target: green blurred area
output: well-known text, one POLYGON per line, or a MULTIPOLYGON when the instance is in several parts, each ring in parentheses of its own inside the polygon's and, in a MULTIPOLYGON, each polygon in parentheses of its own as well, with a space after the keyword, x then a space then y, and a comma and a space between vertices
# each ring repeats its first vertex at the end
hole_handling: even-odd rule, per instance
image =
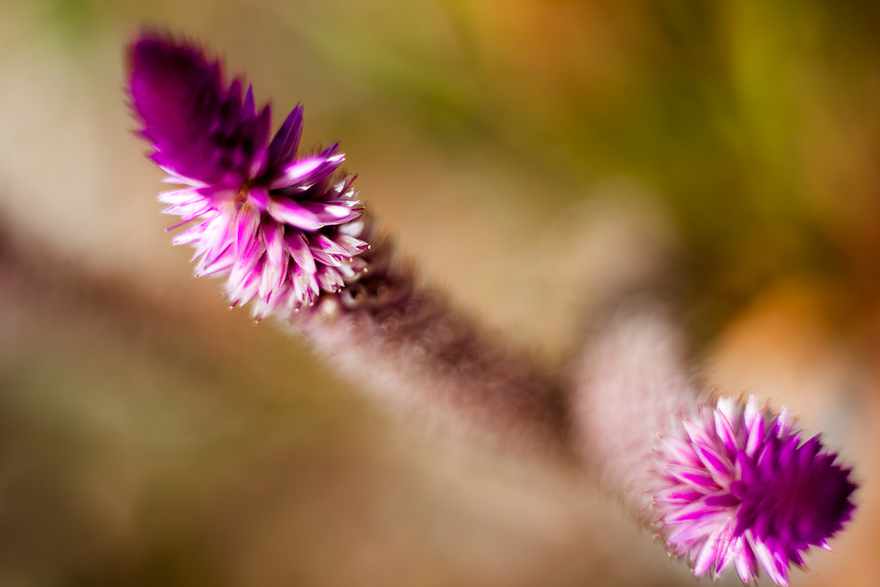
MULTIPOLYGON (((185 252, 169 250, 154 200, 160 175, 144 160, 125 106, 123 46, 145 24, 197 38, 227 58, 229 72, 246 72, 260 99, 272 97, 277 119, 298 101, 306 105, 306 145, 342 141, 368 203, 426 275, 501 332, 557 361, 579 338, 572 318, 612 287, 613 276, 644 263, 669 274, 693 333, 722 383, 787 400, 852 450, 867 477, 877 470, 870 416, 880 412, 874 381, 878 327, 880 182, 880 6, 873 2, 779 1, 443 0, 192 0, 6 0, 0 3, 0 129, 0 212, 7 238, 0 250, 0 530, 0 585, 686 585, 691 579, 592 493, 583 498, 534 472, 459 455, 437 464, 434 453, 447 451, 388 417, 287 334, 225 311, 216 283, 190 280, 185 252)), ((801 585, 874 585, 877 494, 864 491, 865 523, 801 585)), ((418 430, 418 413, 402 419, 418 430)))
POLYGON ((154 3, 54 0, 44 4, 45 34, 56 34, 57 49, 89 57, 82 46, 97 35, 131 36, 140 22, 165 27, 203 39, 256 79, 267 94, 304 100, 311 111, 318 109, 327 132, 359 148, 378 148, 377 130, 389 127, 413 134, 456 164, 479 169, 479 157, 487 157, 518 175, 543 178, 550 187, 539 196, 548 205, 564 206, 583 199, 592 186, 605 178, 623 176, 647 185, 675 220, 696 303, 717 300, 711 311, 725 317, 736 307, 774 280, 793 274, 847 279, 857 258, 872 252, 873 232, 868 221, 876 207, 873 181, 878 119, 870 107, 876 96, 875 67, 880 46, 873 33, 880 22, 880 11, 871 2, 688 2, 514 1, 504 4, 442 0, 408 2, 236 2, 154 3))

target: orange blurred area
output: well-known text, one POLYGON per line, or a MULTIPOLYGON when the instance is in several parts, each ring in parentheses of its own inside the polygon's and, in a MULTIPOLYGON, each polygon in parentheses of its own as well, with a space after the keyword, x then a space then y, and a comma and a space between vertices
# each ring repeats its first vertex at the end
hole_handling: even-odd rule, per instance
POLYGON ((880 434, 879 307, 880 195, 880 9, 868 2, 725 0, 712 3, 586 0, 412 0, 157 0, 5 0, 0 11, 0 326, 0 585, 519 586, 666 586, 694 584, 688 573, 590 482, 489 447, 464 446, 421 425, 418 413, 389 413, 288 333, 226 309, 218 282, 192 279, 188 252, 171 247, 155 197, 162 174, 147 161, 126 105, 124 45, 146 24, 202 40, 254 84, 258 101, 271 98, 277 119, 298 102, 305 103, 305 147, 340 141, 368 205, 422 274, 495 332, 562 367, 580 343, 582 321, 629 279, 661 273, 671 282, 711 384, 728 393, 753 392, 789 407, 855 466, 859 512, 829 552, 812 553, 809 573, 794 572, 795 586, 874 586, 880 571, 875 545, 880 537, 880 434))

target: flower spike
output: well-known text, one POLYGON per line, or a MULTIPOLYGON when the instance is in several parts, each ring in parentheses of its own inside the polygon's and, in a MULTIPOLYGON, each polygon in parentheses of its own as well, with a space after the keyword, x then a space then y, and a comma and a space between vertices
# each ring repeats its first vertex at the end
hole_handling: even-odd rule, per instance
POLYGON ((134 113, 143 125, 139 134, 153 145, 152 158, 180 188, 159 195, 166 207, 163 212, 180 218, 169 230, 184 229, 171 240, 176 245, 194 246, 195 276, 224 276, 231 308, 254 302, 252 310, 257 320, 273 313, 285 315, 313 305, 322 293, 336 293, 367 267, 360 256, 369 246, 359 238, 363 210, 350 176, 334 178, 345 158, 336 144, 313 155, 297 156, 302 133, 303 109, 296 105, 270 142, 271 106, 256 108, 252 88, 237 78, 226 84, 220 61, 209 59, 200 47, 159 34, 144 33, 129 48, 129 90, 134 113))
POLYGON ((827 542, 851 517, 855 508, 851 498, 856 487, 850 478, 851 470, 837 463, 837 455, 825 450, 818 435, 806 440, 789 423, 785 410, 774 417, 759 408, 755 397, 751 396, 744 406, 730 398, 719 399, 715 408, 704 406, 663 439, 659 450, 658 469, 662 488, 654 495, 654 502, 667 543, 672 553, 689 559, 697 576, 708 574, 716 576, 732 565, 744 583, 757 579, 760 566, 776 584, 787 585, 790 564, 803 566, 803 554, 811 547, 827 547, 827 542))
POLYGON ((837 455, 827 450, 818 436, 804 440, 785 410, 775 415, 760 407, 754 396, 744 403, 725 397, 712 402, 689 375, 681 333, 660 303, 635 299, 612 314, 590 340, 579 364, 573 399, 575 429, 584 460, 594 464, 607 489, 622 498, 626 506, 662 538, 671 554, 688 560, 696 576, 717 576, 732 566, 743 582, 756 582, 761 569, 778 585, 787 585, 790 565, 804 566, 804 554, 812 547, 828 548, 828 542, 851 518, 856 508, 851 498, 856 488, 849 468, 837 462, 837 455))

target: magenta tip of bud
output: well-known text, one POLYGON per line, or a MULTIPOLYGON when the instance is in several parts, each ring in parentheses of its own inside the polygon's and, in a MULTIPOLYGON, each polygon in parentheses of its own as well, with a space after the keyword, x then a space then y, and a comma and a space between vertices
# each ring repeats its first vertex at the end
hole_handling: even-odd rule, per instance
POLYGON ((142 126, 138 134, 154 146, 150 158, 168 174, 166 181, 185 187, 163 195, 167 213, 181 217, 165 231, 183 229, 174 242, 195 247, 196 276, 214 275, 227 276, 226 288, 234 307, 256 300, 264 314, 287 313, 325 292, 333 293, 349 281, 337 270, 338 263, 361 255, 367 244, 352 236, 351 225, 362 216, 363 208, 351 187, 353 176, 334 181, 345 158, 336 145, 313 154, 298 153, 302 132, 302 108, 297 105, 270 139, 271 110, 268 105, 256 109, 250 87, 244 96, 241 78, 225 81, 221 61, 209 58, 199 46, 162 34, 144 32, 128 47, 129 87, 132 109, 142 126))

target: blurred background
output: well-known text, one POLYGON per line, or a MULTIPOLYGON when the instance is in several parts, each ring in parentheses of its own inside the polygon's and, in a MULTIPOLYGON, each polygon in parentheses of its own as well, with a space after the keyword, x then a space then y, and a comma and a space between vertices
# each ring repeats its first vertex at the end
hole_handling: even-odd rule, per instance
POLYGON ((655 271, 673 282, 712 384, 729 393, 751 391, 790 407, 856 466, 860 511, 830 552, 813 553, 808 574, 794 573, 796 585, 877 585, 880 530, 880 426, 880 303, 880 7, 857 1, 442 0, 0 0, 0 583, 3 587, 112 585, 313 586, 666 586, 694 584, 683 564, 674 563, 606 497, 539 464, 469 447, 422 431, 419 419, 388 414, 270 322, 255 327, 245 312, 227 312, 217 282, 192 279, 188 251, 172 249, 155 199, 162 175, 144 157, 125 103, 123 46, 146 23, 202 40, 227 58, 229 72, 246 72, 260 100, 273 99, 277 118, 300 100, 306 107, 305 146, 341 140, 367 202, 426 276, 495 330, 560 366, 578 344, 578 320, 631 276, 655 271))

